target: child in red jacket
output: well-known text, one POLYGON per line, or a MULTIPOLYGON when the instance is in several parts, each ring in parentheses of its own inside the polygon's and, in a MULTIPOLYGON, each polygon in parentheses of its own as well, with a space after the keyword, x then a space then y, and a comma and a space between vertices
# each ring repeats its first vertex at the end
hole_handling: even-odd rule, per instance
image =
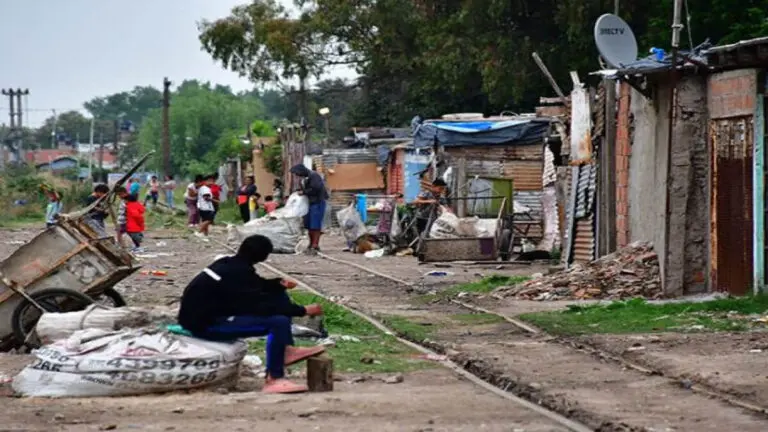
POLYGON ((143 239, 143 235, 145 228, 145 221, 144 219, 145 207, 140 203, 135 195, 127 195, 126 200, 125 212, 126 218, 125 230, 135 245, 134 251, 139 250, 143 239))

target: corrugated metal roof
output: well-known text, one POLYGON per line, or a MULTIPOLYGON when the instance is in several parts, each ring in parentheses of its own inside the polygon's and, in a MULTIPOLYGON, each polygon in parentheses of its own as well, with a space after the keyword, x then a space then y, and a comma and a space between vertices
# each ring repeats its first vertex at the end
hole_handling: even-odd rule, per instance
POLYGON ((533 216, 540 216, 542 213, 542 205, 541 201, 542 193, 541 191, 519 191, 514 193, 514 199, 517 203, 529 208, 533 216))
MULTIPOLYGON (((661 61, 654 55, 639 59, 633 62, 622 65, 622 67, 617 69, 607 69, 590 73, 593 75, 601 75, 609 78, 613 78, 630 75, 647 75, 672 70, 672 57, 671 53, 666 53, 661 61)), ((683 50, 679 50, 679 55, 683 58, 689 58, 694 61, 685 61, 681 68, 698 67, 701 65, 706 65, 707 59, 703 54, 708 50, 710 50, 711 44, 707 41, 689 51, 683 50)))
POLYGON ((327 167, 331 167, 337 164, 351 164, 376 163, 378 154, 375 148, 369 149, 324 149, 322 157, 324 165, 327 167))
POLYGON ((703 51, 704 55, 711 53, 722 52, 727 52, 735 50, 739 48, 748 46, 764 44, 768 44, 768 36, 752 39, 740 41, 732 44, 713 47, 703 51))
POLYGON ((595 164, 586 164, 579 167, 579 175, 577 189, 575 211, 575 215, 576 219, 584 218, 593 212, 592 211, 596 191, 597 167, 595 164))

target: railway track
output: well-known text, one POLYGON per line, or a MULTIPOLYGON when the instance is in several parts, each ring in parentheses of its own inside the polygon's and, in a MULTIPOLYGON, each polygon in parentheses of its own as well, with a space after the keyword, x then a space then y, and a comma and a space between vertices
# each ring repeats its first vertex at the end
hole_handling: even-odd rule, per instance
MULTIPOLYGON (((553 338, 549 339, 556 343, 567 346, 572 349, 587 352, 592 356, 604 361, 609 361, 646 375, 663 377, 667 379, 670 385, 677 387, 683 386, 688 390, 709 398, 714 398, 739 408, 764 416, 768 416, 768 408, 733 396, 712 387, 692 382, 686 377, 671 375, 661 370, 634 362, 607 352, 596 347, 586 344, 581 340, 577 344, 567 338, 553 338)), ((513 325, 526 333, 533 335, 539 335, 544 334, 541 330, 518 319, 456 299, 450 299, 451 303, 470 311, 493 315, 513 325)), ((369 268, 360 264, 320 253, 318 256, 325 260, 354 268, 385 279, 403 286, 409 291, 414 289, 417 285, 404 280, 369 268)))
MULTIPOLYGON (((567 417, 557 412, 537 403, 518 396, 504 388, 487 381, 446 357, 422 341, 417 341, 403 337, 383 322, 365 311, 347 304, 339 303, 326 293, 307 282, 273 265, 261 262, 260 266, 270 272, 282 277, 296 281, 301 288, 328 301, 343 307, 362 319, 366 321, 384 333, 393 337, 403 344, 423 354, 431 356, 442 366, 450 370, 460 377, 469 381, 477 386, 502 398, 507 400, 511 403, 540 415, 570 431, 577 432, 593 432, 595 429, 585 424, 567 417)), ((371 269, 364 270, 382 278, 402 284, 409 284, 407 282, 382 273, 377 272, 371 269)), ((230 251, 235 252, 232 247, 218 241, 213 241, 230 251)), ((324 258, 343 263, 343 261, 322 255, 324 258)), ((355 263, 346 263, 352 265, 355 263)))

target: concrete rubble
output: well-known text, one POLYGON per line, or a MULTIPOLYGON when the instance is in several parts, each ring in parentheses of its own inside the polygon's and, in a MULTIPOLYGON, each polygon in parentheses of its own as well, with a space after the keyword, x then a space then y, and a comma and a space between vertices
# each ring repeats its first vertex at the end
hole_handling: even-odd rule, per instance
POLYGON ((582 299, 599 299, 618 300, 639 297, 658 299, 662 297, 659 261, 651 243, 645 242, 635 242, 611 254, 586 264, 574 264, 568 269, 544 276, 513 286, 500 287, 494 292, 498 296, 542 301, 553 300, 582 299))

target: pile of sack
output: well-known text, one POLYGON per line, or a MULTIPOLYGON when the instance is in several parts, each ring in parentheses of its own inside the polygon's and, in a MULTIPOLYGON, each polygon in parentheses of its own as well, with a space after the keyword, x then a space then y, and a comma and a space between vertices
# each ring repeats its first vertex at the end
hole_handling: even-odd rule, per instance
POLYGON ((498 219, 482 219, 476 216, 470 217, 460 218, 446 208, 442 206, 439 209, 439 216, 433 223, 429 232, 429 237, 436 239, 463 238, 487 238, 495 236, 498 224, 498 219))
POLYGON ((44 397, 88 397, 134 395, 174 391, 215 385, 235 378, 240 364, 247 352, 247 343, 240 341, 229 343, 210 342, 171 332, 158 326, 137 328, 123 327, 144 325, 159 318, 161 322, 166 321, 162 315, 157 316, 140 308, 105 309, 92 306, 84 311, 65 313, 44 313, 36 329, 37 336, 47 345, 33 351, 34 361, 19 373, 12 382, 13 389, 18 395, 44 397))
POLYGON ((258 234, 266 236, 272 241, 275 253, 281 253, 290 254, 295 253, 302 238, 303 226, 303 217, 309 212, 309 205, 308 198, 297 193, 293 193, 287 200, 285 205, 268 215, 250 221, 242 226, 228 225, 228 243, 240 243, 247 237, 258 234))

